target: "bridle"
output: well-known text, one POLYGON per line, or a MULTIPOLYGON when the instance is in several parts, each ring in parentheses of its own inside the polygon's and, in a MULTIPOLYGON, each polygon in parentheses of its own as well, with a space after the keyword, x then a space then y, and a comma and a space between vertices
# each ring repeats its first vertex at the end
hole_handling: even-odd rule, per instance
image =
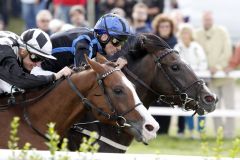
POLYGON ((141 80, 133 73, 128 69, 125 66, 124 69, 128 75, 129 75, 142 85, 148 90, 157 96, 158 96, 158 101, 162 101, 171 106, 178 105, 182 107, 183 109, 188 110, 192 110, 197 111, 193 114, 199 113, 201 109, 198 107, 198 102, 188 96, 188 91, 193 89, 197 85, 201 86, 204 84, 203 80, 199 79, 199 78, 188 86, 186 87, 182 86, 175 78, 168 73, 161 63, 164 58, 168 55, 174 53, 179 53, 175 50, 171 49, 166 49, 164 53, 159 56, 155 56, 154 54, 154 61, 156 65, 156 68, 160 70, 163 74, 164 76, 170 83, 173 87, 175 91, 178 94, 174 95, 165 95, 161 94, 153 89, 151 87, 141 80))
POLYGON ((97 74, 97 78, 98 86, 100 87, 101 91, 104 95, 106 101, 112 113, 112 114, 105 112, 98 107, 97 107, 93 104, 87 98, 83 96, 69 77, 67 77, 67 81, 72 89, 78 96, 81 100, 84 106, 85 107, 89 110, 93 111, 93 110, 97 111, 98 115, 100 115, 104 116, 107 120, 114 121, 115 121, 116 125, 121 128, 126 127, 130 127, 131 125, 127 123, 127 121, 124 117, 124 116, 132 111, 138 106, 142 104, 142 103, 135 104, 135 106, 124 112, 120 114, 118 113, 116 108, 113 106, 110 98, 105 88, 104 81, 105 78, 110 75, 114 72, 117 71, 122 71, 118 68, 115 68, 102 74, 97 74))

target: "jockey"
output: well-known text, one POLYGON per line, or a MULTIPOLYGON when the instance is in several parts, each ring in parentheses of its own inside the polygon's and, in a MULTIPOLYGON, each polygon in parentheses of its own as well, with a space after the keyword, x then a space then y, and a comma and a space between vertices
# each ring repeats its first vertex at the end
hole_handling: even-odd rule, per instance
MULTIPOLYGON (((57 62, 53 60, 45 61, 41 64, 42 69, 51 71, 55 72, 61 70, 65 66, 69 66, 74 64, 77 67, 81 65, 81 63, 85 61, 84 54, 87 54, 89 58, 94 58, 97 52, 108 57, 113 55, 120 50, 130 34, 130 26, 126 20, 122 18, 115 14, 106 14, 99 19, 95 26, 93 30, 86 28, 76 28, 69 30, 65 32, 57 33, 51 36, 51 40, 53 45, 52 55, 57 58, 57 62)), ((120 67, 124 66, 127 62, 124 58, 118 58, 117 62, 120 66, 120 67)))
POLYGON ((20 37, 13 33, 8 31, 1 31, 0 34, 0 93, 12 93, 12 86, 14 86, 23 89, 28 89, 32 88, 37 87, 51 83, 56 80, 63 76, 67 76, 67 75, 71 74, 71 70, 67 67, 57 73, 53 73, 47 76, 36 76, 29 73, 34 67, 39 65, 45 59, 51 59, 55 60, 56 58, 51 55, 52 45, 49 37, 46 33, 39 29, 30 29, 22 33, 20 37))

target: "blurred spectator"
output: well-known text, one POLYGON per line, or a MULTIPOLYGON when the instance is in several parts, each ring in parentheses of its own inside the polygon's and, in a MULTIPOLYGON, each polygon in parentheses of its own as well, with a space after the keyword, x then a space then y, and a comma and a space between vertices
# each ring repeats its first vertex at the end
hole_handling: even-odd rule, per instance
POLYGON ((191 25, 189 24, 183 24, 180 26, 179 33, 179 37, 177 45, 174 48, 178 51, 179 51, 180 56, 189 64, 194 71, 200 71, 207 70, 207 59, 204 51, 202 47, 196 42, 195 41, 193 37, 193 29, 191 25))
MULTIPOLYGON (((152 26, 154 33, 158 36, 165 40, 170 47, 173 48, 177 43, 177 39, 175 35, 174 34, 174 25, 173 21, 166 15, 160 14, 153 19, 152 26)), ((161 127, 160 128, 158 131, 159 134, 167 134, 169 129, 170 121, 170 116, 155 116, 155 118, 161 127)), ((165 103, 164 103, 157 104, 164 107, 168 106, 170 106, 165 103)), ((181 127, 181 128, 179 132, 182 132, 183 134, 184 127, 185 126, 181 127)), ((184 119, 183 117, 182 123, 184 124, 184 119)))
POLYGON ((179 29, 179 26, 182 24, 186 22, 189 22, 185 20, 183 15, 181 11, 179 10, 173 10, 170 14, 170 16, 174 23, 175 27, 175 32, 177 33, 179 29))
POLYGON ((3 21, 3 26, 4 28, 8 25, 9 17, 7 9, 7 4, 5 3, 8 3, 4 0, 0 0, 0 16, 2 23, 3 21))
MULTIPOLYGON (((207 70, 207 61, 205 53, 202 47, 196 42, 195 41, 193 37, 193 29, 191 25, 189 24, 182 24, 179 28, 179 37, 177 45, 173 48, 175 49, 178 51, 179 51, 180 56, 186 61, 186 63, 190 65, 194 71, 203 71, 207 70)), ((185 117, 185 121, 189 129, 191 138, 195 138, 194 131, 194 120, 192 116, 187 116, 189 117, 185 117)), ((200 126, 200 122, 206 118, 202 117, 198 117, 198 130, 199 132, 203 129, 202 127, 204 126, 200 126)), ((199 136, 200 135, 196 136, 199 137, 199 136)))
POLYGON ((238 42, 235 47, 234 54, 231 56, 228 66, 225 68, 224 69, 225 72, 229 72, 233 70, 238 66, 239 66, 240 62, 240 42, 238 42))
POLYGON ((55 13, 54 17, 63 21, 66 23, 70 23, 70 19, 69 14, 70 8, 75 5, 79 5, 86 6, 86 2, 88 1, 85 0, 53 0, 54 10, 54 15, 55 13))
POLYGON ((38 28, 42 30, 48 34, 49 36, 50 34, 49 24, 52 19, 52 14, 47 10, 42 10, 37 14, 36 19, 37 28, 38 28))
POLYGON ((0 21, 0 31, 3 31, 4 29, 4 23, 1 19, 0 21))
POLYGON ((166 41, 168 45, 172 48, 177 44, 177 39, 175 35, 174 34, 174 22, 168 16, 163 14, 159 14, 153 19, 152 26, 154 33, 166 41))
POLYGON ((99 10, 100 14, 100 16, 105 15, 103 14, 109 13, 114 7, 115 9, 115 0, 105 0, 107 1, 102 1, 100 4, 99 10))
POLYGON ((14 17, 19 17, 21 14, 21 1, 19 0, 11 0, 11 12, 14 17))
POLYGON ((179 8, 178 1, 176 0, 170 0, 170 5, 172 9, 176 9, 179 8))
POLYGON ((161 13, 163 13, 164 7, 164 0, 143 0, 142 2, 148 6, 148 16, 150 24, 151 22, 154 18, 156 16, 161 13))
POLYGON ((58 19, 54 19, 50 21, 49 26, 49 27, 51 34, 53 34, 61 31, 61 29, 64 24, 64 22, 58 19))
POLYGON ((25 29, 27 29, 36 28, 36 23, 35 19, 37 11, 37 4, 36 0, 21 0, 22 4, 22 15, 25 22, 25 29))
MULTIPOLYGON (((212 13, 209 11, 203 13, 203 28, 199 29, 196 33, 196 40, 201 44, 204 49, 207 56, 208 63, 210 72, 213 74, 220 70, 222 70, 227 66, 232 53, 232 49, 229 35, 226 30, 222 27, 215 25, 212 13)), ((221 101, 224 101, 225 107, 228 109, 234 109, 234 80, 229 78, 223 78, 221 79, 213 79, 210 83, 210 87, 217 95, 220 101, 217 105, 218 110, 223 107, 221 101)), ((235 123, 234 118, 226 118, 226 124, 220 116, 219 118, 214 118, 215 132, 217 132, 217 130, 220 126, 224 126, 224 138, 232 138, 234 135, 235 123)))
POLYGON ((72 6, 69 13, 71 22, 71 24, 75 26, 76 27, 88 27, 89 25, 87 21, 85 19, 85 8, 83 6, 79 5, 76 5, 72 6))
POLYGON ((131 19, 132 10, 134 5, 135 5, 136 1, 134 0, 115 0, 114 7, 121 8, 125 11, 126 15, 127 20, 128 19, 131 19))
POLYGON ((60 32, 64 32, 74 28, 76 27, 70 24, 66 23, 64 24, 63 25, 60 30, 60 32))
POLYGON ((5 27, 4 23, 2 19, 0 19, 0 31, 2 31, 6 28, 5 27))
POLYGON ((126 16, 126 15, 125 11, 121 8, 114 8, 109 12, 112 13, 119 15, 121 17, 125 18, 126 16))
POLYGON ((148 15, 147 10, 148 12, 148 7, 143 3, 138 3, 136 4, 135 4, 133 8, 132 19, 132 26, 135 30, 136 33, 146 33, 151 32, 151 30, 149 26, 148 26, 146 22, 147 20, 148 15))

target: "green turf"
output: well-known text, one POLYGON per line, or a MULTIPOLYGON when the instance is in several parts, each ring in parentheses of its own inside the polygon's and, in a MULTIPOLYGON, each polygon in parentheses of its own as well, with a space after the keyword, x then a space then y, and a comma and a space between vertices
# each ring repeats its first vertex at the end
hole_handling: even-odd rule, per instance
MULTIPOLYGON (((158 136, 158 137, 147 145, 142 144, 135 141, 133 142, 128 151, 128 153, 133 153, 160 154, 181 155, 187 155, 204 156, 204 154, 201 148, 201 140, 195 140, 188 138, 179 138, 171 136, 158 136)), ((224 144, 223 149, 225 151, 221 154, 224 156, 228 156, 229 154, 229 150, 231 149, 232 145, 232 140, 224 140, 224 144)), ((217 145, 214 138, 209 138, 208 141, 210 147, 208 148, 213 148, 217 145)), ((209 149, 209 156, 214 156, 214 153, 212 149, 209 149)), ((240 156, 239 153, 238 156, 240 156)))
POLYGON ((24 28, 24 21, 20 18, 10 17, 10 19, 9 23, 7 27, 7 30, 11 31, 19 35, 23 32, 24 28))

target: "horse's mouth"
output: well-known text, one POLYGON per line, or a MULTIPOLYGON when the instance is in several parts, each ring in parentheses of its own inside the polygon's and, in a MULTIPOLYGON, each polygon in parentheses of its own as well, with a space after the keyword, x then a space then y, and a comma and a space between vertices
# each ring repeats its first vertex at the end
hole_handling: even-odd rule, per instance
POLYGON ((200 115, 204 115, 208 113, 213 112, 215 110, 217 101, 218 101, 217 97, 213 94, 214 95, 209 95, 209 94, 206 96, 202 96, 202 97, 200 96, 196 99, 192 99, 192 100, 185 104, 185 106, 183 106, 185 110, 192 110, 194 111, 194 115, 196 114, 200 115))
MULTIPOLYGON (((204 114, 206 114, 212 112, 216 109, 216 105, 218 101, 218 98, 215 96, 212 97, 214 98, 210 98, 214 100, 209 101, 211 102, 204 100, 206 99, 200 99, 200 101, 198 105, 198 108, 199 110, 202 109, 204 111, 198 111, 201 112, 205 111, 204 112, 204 114)), ((207 98, 209 98, 208 96, 207 98)))
MULTIPOLYGON (((148 139, 150 138, 146 138, 148 137, 143 135, 145 134, 143 133, 141 127, 138 126, 143 126, 138 123, 131 123, 131 127, 128 128, 128 132, 133 135, 136 141, 141 142, 142 142, 146 145, 147 145, 149 140, 152 139, 153 138, 148 139)), ((155 136, 152 137, 156 138, 156 134, 155 136)))
POLYGON ((203 115, 207 114, 214 111, 216 106, 216 104, 211 104, 213 105, 206 104, 202 102, 198 103, 200 102, 197 101, 195 106, 194 106, 192 110, 194 111, 194 114, 203 115))

